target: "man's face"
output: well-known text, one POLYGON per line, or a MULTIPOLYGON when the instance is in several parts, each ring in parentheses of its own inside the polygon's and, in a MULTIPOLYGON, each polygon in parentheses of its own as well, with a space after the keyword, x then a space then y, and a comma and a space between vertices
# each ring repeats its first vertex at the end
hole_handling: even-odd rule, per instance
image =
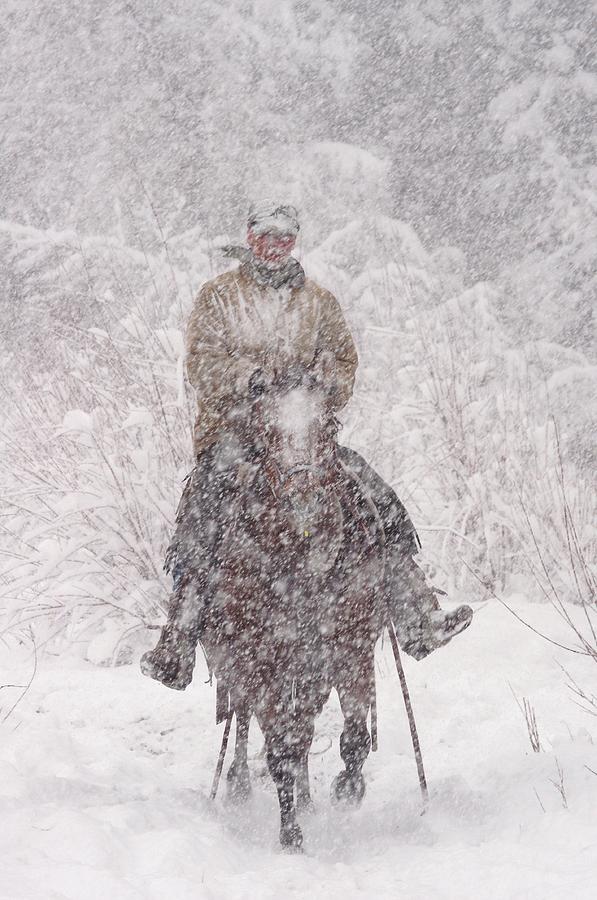
POLYGON ((289 233, 270 232, 260 233, 255 233, 250 227, 247 234, 247 242, 255 257, 262 261, 269 263, 280 263, 285 261, 291 253, 296 243, 296 235, 289 233))

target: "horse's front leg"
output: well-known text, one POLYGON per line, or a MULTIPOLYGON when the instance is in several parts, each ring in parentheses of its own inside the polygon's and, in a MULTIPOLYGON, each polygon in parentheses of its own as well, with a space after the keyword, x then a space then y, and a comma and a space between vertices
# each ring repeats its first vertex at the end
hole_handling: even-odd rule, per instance
POLYGON ((340 739, 340 752, 345 768, 333 781, 331 791, 332 799, 336 801, 356 805, 360 804, 365 792, 365 782, 362 773, 362 768, 371 748, 371 739, 367 724, 367 720, 371 699, 372 659, 364 661, 349 675, 346 671, 339 680, 337 688, 344 720, 344 727, 340 739))
POLYGON ((287 740, 288 733, 280 733, 275 731, 266 736, 266 755, 268 767, 277 791, 280 810, 280 842, 284 848, 300 850, 304 839, 296 818, 297 813, 294 798, 294 790, 296 773, 299 765, 299 759, 294 749, 287 740))
POLYGON ((228 798, 236 803, 242 803, 247 801, 252 791, 248 759, 248 738, 251 713, 250 707, 247 701, 240 697, 235 697, 233 691, 232 702, 235 712, 236 722, 235 745, 235 752, 233 761, 227 773, 228 798))
POLYGON ((321 712, 330 692, 329 686, 321 674, 313 676, 311 672, 311 677, 298 683, 296 691, 295 714, 295 724, 300 755, 296 776, 296 799, 299 812, 312 812, 314 807, 310 790, 309 765, 309 754, 313 741, 315 719, 321 712))
POLYGON ((297 808, 299 812, 311 812, 314 807, 310 790, 310 782, 308 760, 308 751, 300 758, 296 775, 296 796, 297 808))
POLYGON ((300 760, 300 752, 295 737, 294 718, 289 691, 284 687, 270 693, 265 691, 255 704, 255 712, 265 740, 267 765, 277 791, 280 810, 280 842, 283 847, 297 851, 301 849, 303 841, 302 833, 297 821, 294 797, 295 780, 300 760))

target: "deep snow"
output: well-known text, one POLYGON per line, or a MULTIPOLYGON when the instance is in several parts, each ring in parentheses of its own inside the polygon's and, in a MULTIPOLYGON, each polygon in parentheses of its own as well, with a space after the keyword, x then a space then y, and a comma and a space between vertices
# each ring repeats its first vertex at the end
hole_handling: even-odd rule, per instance
MULTIPOLYGON (((247 809, 230 808, 224 801, 225 782, 215 805, 207 799, 223 727, 214 725, 214 694, 200 666, 192 687, 180 695, 142 677, 136 667, 99 668, 79 660, 42 659, 31 689, 0 730, 2 756, 0 854, 0 897, 4 900, 165 900, 224 900, 228 898, 407 898, 413 900, 484 898, 594 898, 597 867, 597 773, 597 750, 589 732, 595 721, 573 704, 557 659, 584 683, 593 678, 593 662, 566 654, 532 634, 496 602, 479 608, 470 630, 420 664, 404 658, 432 794, 429 808, 422 817, 416 773, 398 682, 387 642, 378 652, 379 751, 366 764, 368 791, 361 810, 343 814, 329 805, 329 782, 340 766, 337 744, 341 717, 333 700, 319 719, 311 764, 317 812, 303 819, 306 853, 302 856, 285 855, 277 846, 277 804, 271 780, 264 776, 256 725, 251 743, 254 796, 247 809), (511 688, 519 697, 527 695, 535 707, 544 753, 533 754, 511 688), (563 771, 567 809, 551 780, 557 781, 557 759, 563 771)), ((516 611, 554 637, 566 639, 566 630, 550 608, 516 599, 516 611)), ((10 670, 5 654, 0 683, 13 684, 26 677, 30 660, 10 670)), ((6 712, 11 688, 2 690, 2 706, 6 712)))

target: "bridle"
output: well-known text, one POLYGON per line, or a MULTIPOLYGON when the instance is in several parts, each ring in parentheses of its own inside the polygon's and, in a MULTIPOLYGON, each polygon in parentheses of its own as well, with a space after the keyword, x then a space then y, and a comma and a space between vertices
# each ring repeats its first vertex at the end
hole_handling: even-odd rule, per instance
POLYGON ((318 438, 319 442, 329 444, 329 448, 322 455, 324 459, 323 463, 316 463, 300 461, 283 470, 272 450, 272 443, 268 438, 268 429, 266 425, 263 398, 259 396, 253 405, 252 420, 259 436, 260 454, 267 481, 272 492, 277 500, 283 499, 282 495, 288 487, 294 477, 303 473, 312 474, 317 482, 323 483, 327 481, 336 457, 335 444, 335 439, 339 426, 339 422, 330 410, 321 426, 321 434, 318 438))

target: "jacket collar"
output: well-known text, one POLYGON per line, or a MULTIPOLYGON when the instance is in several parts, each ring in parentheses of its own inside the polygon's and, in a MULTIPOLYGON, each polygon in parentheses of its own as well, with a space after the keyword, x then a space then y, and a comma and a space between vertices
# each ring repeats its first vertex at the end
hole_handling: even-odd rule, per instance
POLYGON ((272 268, 257 260, 250 249, 242 246, 228 245, 221 249, 226 257, 239 259, 241 273, 262 287, 269 286, 277 289, 287 285, 292 289, 304 287, 305 282, 305 273, 299 261, 291 256, 281 268, 272 268))

